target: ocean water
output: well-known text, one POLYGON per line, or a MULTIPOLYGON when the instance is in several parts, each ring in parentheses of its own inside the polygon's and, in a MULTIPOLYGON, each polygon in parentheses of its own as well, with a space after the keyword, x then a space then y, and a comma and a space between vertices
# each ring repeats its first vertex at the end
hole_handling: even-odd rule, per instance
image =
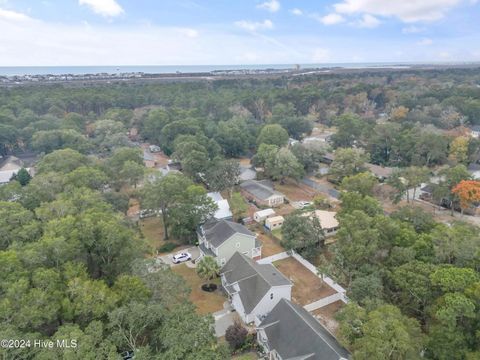
POLYGON ((141 72, 148 74, 198 73, 210 72, 216 70, 220 71, 231 70, 257 70, 274 69, 278 70, 287 69, 294 69, 298 66, 303 69, 341 68, 350 69, 385 68, 408 68, 412 66, 441 66, 450 65, 454 66, 459 65, 480 65, 478 62, 433 62, 429 63, 411 62, 381 62, 372 63, 342 63, 294 64, 261 64, 239 65, 131 65, 127 66, 123 65, 101 66, 23 66, 0 66, 0 76, 29 75, 63 75, 68 74, 77 75, 106 73, 110 74, 133 73, 141 72))
MULTIPOLYGON (((279 70, 284 69, 293 69, 297 66, 294 64, 259 64, 255 65, 177 65, 117 66, 36 66, 22 66, 18 67, 12 66, 5 67, 0 66, 0 76, 28 75, 57 75, 70 74, 75 75, 104 73, 113 74, 143 72, 141 73, 156 74, 189 73, 196 73, 227 70, 254 70, 275 69, 279 70)), ((340 67, 345 68, 396 67, 408 67, 410 64, 380 63, 335 63, 330 64, 300 64, 300 69, 310 69, 340 67)))

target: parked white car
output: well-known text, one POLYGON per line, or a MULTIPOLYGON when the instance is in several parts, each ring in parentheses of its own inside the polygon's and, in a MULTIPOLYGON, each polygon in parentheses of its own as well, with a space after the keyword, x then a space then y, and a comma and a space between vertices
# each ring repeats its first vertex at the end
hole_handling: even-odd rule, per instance
POLYGON ((172 261, 172 262, 176 264, 191 260, 192 259, 192 255, 188 252, 181 252, 183 253, 179 253, 173 256, 172 261))
POLYGON ((301 201, 297 204, 299 204, 299 208, 302 209, 306 207, 310 206, 314 203, 307 201, 301 201))

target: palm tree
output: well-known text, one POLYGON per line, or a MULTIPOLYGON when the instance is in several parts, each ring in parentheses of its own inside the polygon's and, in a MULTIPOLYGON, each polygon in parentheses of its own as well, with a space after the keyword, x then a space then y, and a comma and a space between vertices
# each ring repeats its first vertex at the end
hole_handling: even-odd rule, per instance
POLYGON ((220 270, 220 268, 216 260, 211 256, 204 256, 197 265, 196 270, 197 274, 201 277, 207 281, 209 281, 218 276, 218 274, 220 270))

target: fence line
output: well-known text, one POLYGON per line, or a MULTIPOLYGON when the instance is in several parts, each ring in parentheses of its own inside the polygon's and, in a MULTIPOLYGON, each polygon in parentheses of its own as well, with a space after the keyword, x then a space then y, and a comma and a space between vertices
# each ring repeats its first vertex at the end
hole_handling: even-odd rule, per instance
POLYGON ((336 293, 334 294, 326 297, 304 306, 304 309, 310 312, 326 306, 340 300, 344 302, 343 296, 344 295, 340 293, 336 293))
POLYGON ((287 251, 280 253, 264 258, 257 260, 257 263, 260 264, 269 264, 273 262, 285 259, 291 256, 287 251))
POLYGON ((327 305, 335 301, 341 300, 342 302, 347 303, 349 301, 346 295, 346 291, 343 287, 338 284, 331 278, 324 274, 319 274, 317 268, 307 260, 293 250, 282 252, 256 261, 259 264, 270 264, 273 262, 285 259, 289 257, 292 257, 303 265, 307 269, 329 286, 336 291, 336 294, 326 297, 306 306, 309 306, 317 303, 321 304, 317 308, 327 305))

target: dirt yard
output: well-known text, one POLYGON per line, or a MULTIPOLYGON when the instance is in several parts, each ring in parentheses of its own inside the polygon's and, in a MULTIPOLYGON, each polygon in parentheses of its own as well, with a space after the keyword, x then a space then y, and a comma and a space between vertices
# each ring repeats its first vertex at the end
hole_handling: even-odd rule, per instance
POLYGON ((286 183, 284 184, 275 183, 275 190, 276 190, 282 193, 291 201, 312 201, 315 196, 320 193, 304 184, 291 181, 286 181, 286 183))
POLYGON ((335 319, 335 315, 345 304, 341 301, 337 301, 333 303, 321 308, 314 311, 311 314, 315 317, 331 332, 335 335, 337 334, 339 324, 335 319))
MULTIPOLYGON (((190 296, 190 301, 196 305, 197 314, 206 314, 215 312, 223 309, 223 303, 228 300, 223 295, 220 289, 218 289, 211 293, 203 291, 201 287, 205 282, 205 280, 201 279, 196 273, 195 269, 190 268, 184 264, 172 267, 172 271, 182 276, 192 290, 190 296)), ((221 281, 217 278, 213 282, 219 286, 221 281)))
POLYGON ((258 239, 263 243, 262 250, 262 257, 266 257, 279 253, 284 252, 285 250, 278 242, 270 236, 264 233, 257 231, 258 237, 257 235, 258 239))
POLYGON ((335 294, 335 290, 326 284, 319 278, 307 269, 299 262, 291 257, 286 259, 274 262, 274 266, 288 278, 292 281, 293 285, 292 292, 292 301, 293 301, 303 306, 328 296, 335 294))

